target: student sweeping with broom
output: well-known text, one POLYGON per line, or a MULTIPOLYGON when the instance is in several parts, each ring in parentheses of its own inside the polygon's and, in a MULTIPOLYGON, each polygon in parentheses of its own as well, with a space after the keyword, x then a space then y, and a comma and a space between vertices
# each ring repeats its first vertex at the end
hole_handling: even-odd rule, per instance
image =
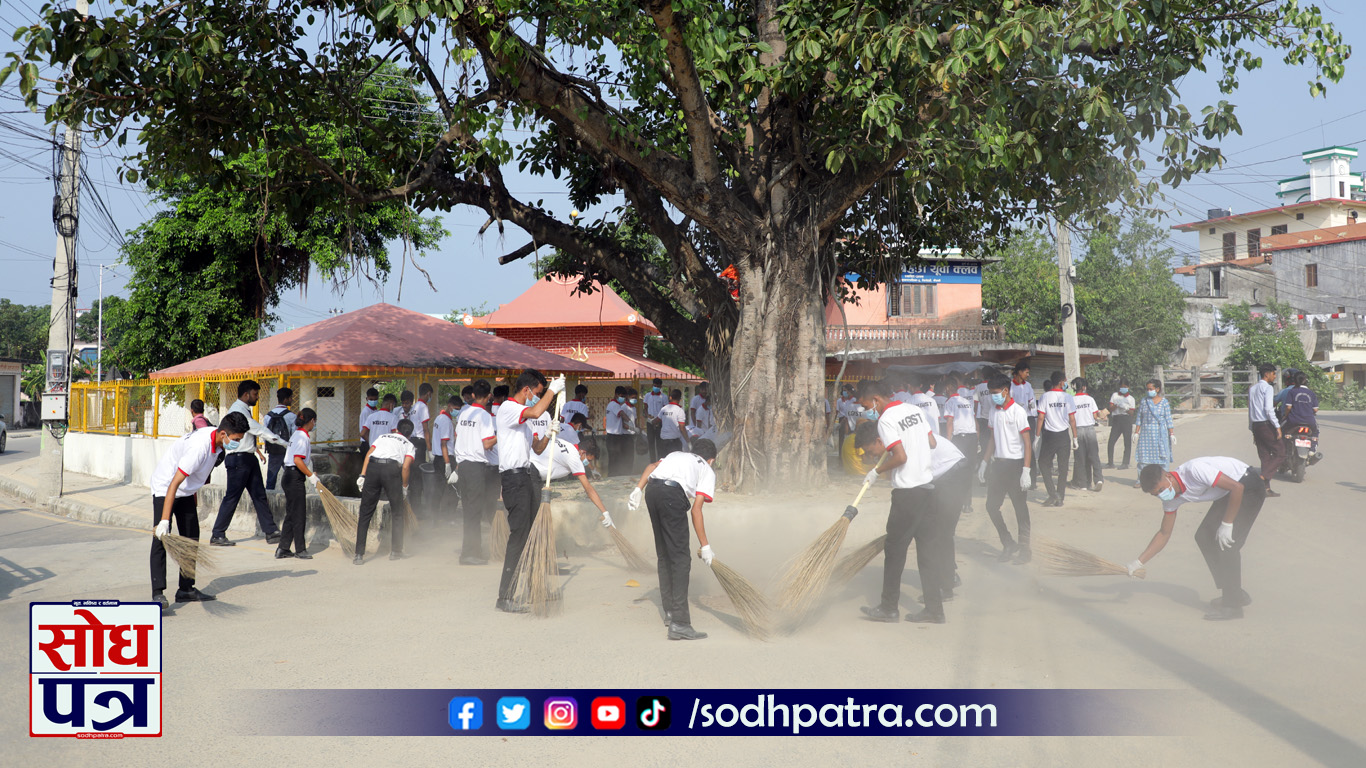
POLYGON ((1146 465, 1140 474, 1140 483, 1143 491, 1162 500, 1164 513, 1161 527, 1142 554, 1126 566, 1131 577, 1166 546, 1174 529, 1177 510, 1185 503, 1213 502, 1194 536, 1222 596, 1211 601, 1211 610, 1203 618, 1216 621, 1243 618, 1243 608, 1252 601, 1241 585, 1241 550, 1266 498, 1265 485, 1258 470, 1239 460, 1226 457, 1204 457, 1190 460, 1170 472, 1155 464, 1146 465))
MULTIPOLYGON (((198 542, 199 538, 196 492, 203 486, 223 451, 235 449, 249 429, 248 419, 240 413, 229 412, 218 427, 209 426, 201 428, 176 440, 162 457, 150 478, 155 529, 150 556, 153 599, 160 604, 164 613, 169 605, 163 593, 166 587, 166 551, 161 538, 170 531, 171 520, 174 516, 179 535, 198 542)), ((217 598, 195 589, 195 579, 182 568, 175 602, 211 601, 217 598)))
POLYGON ((277 559, 293 558, 312 559, 306 550, 305 534, 307 505, 305 483, 317 489, 318 479, 312 468, 311 447, 311 433, 316 424, 316 411, 311 408, 302 408, 296 417, 296 430, 292 433, 284 459, 284 467, 281 478, 281 485, 286 501, 286 512, 280 540, 275 555, 277 559))
POLYGON ((876 606, 864 606, 860 609, 870 621, 894 622, 900 619, 901 578, 910 544, 915 540, 925 598, 925 610, 905 616, 907 621, 918 623, 944 623, 939 561, 932 551, 937 540, 935 505, 931 484, 931 454, 937 442, 935 435, 937 425, 919 407, 893 399, 890 383, 885 380, 860 382, 860 398, 864 406, 878 410, 877 437, 889 455, 867 474, 870 481, 884 474, 891 478, 893 488, 884 553, 884 577, 880 603, 876 606))
POLYGON ((716 456, 715 444, 711 440, 703 438, 693 442, 691 451, 677 451, 669 454, 646 468, 629 498, 628 509, 637 510, 643 497, 650 517, 655 538, 661 598, 670 640, 704 640, 708 634, 695 630, 691 625, 688 601, 690 570, 690 544, 688 532, 689 514, 700 545, 698 556, 710 567, 715 559, 705 531, 702 505, 713 500, 716 476, 712 467, 716 456))
POLYGON ((543 374, 534 369, 527 369, 518 376, 509 398, 500 406, 496 415, 496 433, 502 498, 507 512, 510 533, 505 552, 503 570, 495 606, 497 610, 513 613, 525 613, 530 609, 513 601, 516 572, 530 531, 541 503, 541 488, 533 466, 533 436, 530 422, 542 416, 566 386, 562 376, 548 382, 543 374), (534 405, 527 405, 532 397, 540 398, 534 405))
POLYGON ((353 565, 363 565, 368 529, 377 507, 380 493, 384 493, 390 505, 391 523, 391 560, 403 559, 404 503, 412 467, 415 460, 415 447, 409 438, 413 433, 413 423, 404 418, 398 422, 398 431, 376 436, 363 462, 357 486, 362 495, 356 537, 356 545, 353 565))

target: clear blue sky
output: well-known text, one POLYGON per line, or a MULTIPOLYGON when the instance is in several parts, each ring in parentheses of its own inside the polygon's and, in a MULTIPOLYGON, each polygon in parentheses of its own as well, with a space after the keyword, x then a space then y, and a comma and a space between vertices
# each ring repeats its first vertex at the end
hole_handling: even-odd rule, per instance
MULTIPOLYGON (((1275 205, 1275 180, 1302 173, 1301 151, 1337 144, 1366 147, 1366 106, 1359 96, 1366 91, 1366 27, 1355 14, 1323 8, 1356 51, 1343 81, 1316 99, 1308 95, 1309 69, 1288 67, 1269 57, 1264 69, 1241 78, 1241 89, 1229 99, 1236 104, 1244 133, 1223 143, 1228 167, 1182 185, 1170 195, 1166 224, 1203 219, 1207 208, 1224 207, 1243 212, 1275 205)), ((533 280, 531 260, 503 267, 495 263, 500 254, 523 245, 528 239, 512 226, 502 243, 492 231, 481 238, 476 233, 486 216, 471 209, 443 215, 451 237, 420 261, 437 287, 433 291, 410 265, 403 278, 401 300, 398 268, 384 287, 355 282, 336 290, 315 277, 305 292, 289 291, 278 310, 282 321, 276 330, 320 320, 333 308, 351 310, 382 300, 427 313, 445 313, 454 308, 488 304, 491 308, 517 297, 533 280)), ((52 154, 43 141, 0 126, 0 276, 0 296, 23 304, 48 304, 55 235, 51 224, 52 154)), ((114 149, 88 146, 84 159, 92 188, 106 204, 110 217, 101 216, 92 195, 84 195, 79 253, 79 307, 89 307, 98 296, 100 263, 115 267, 105 278, 105 295, 123 294, 128 270, 118 265, 118 242, 113 229, 128 231, 150 217, 152 204, 138 186, 121 184, 115 174, 118 162, 114 149)), ((512 173, 508 177, 511 192, 527 200, 545 199, 547 206, 567 218, 571 209, 563 186, 554 180, 512 173)), ((16 97, 16 77, 0 93, 0 119, 38 134, 47 133, 40 117, 26 113, 16 97)), ((0 7, 0 39, 9 47, 13 28, 37 19, 38 0, 6 0, 0 7)), ((1194 111, 1220 99, 1212 76, 1195 73, 1181 84, 1183 101, 1194 111)), ((1184 254, 1196 252, 1194 235, 1173 234, 1172 245, 1184 254)), ((1358 160, 1353 170, 1366 172, 1366 155, 1358 160)), ((96 2, 95 11, 108 10, 96 2)))

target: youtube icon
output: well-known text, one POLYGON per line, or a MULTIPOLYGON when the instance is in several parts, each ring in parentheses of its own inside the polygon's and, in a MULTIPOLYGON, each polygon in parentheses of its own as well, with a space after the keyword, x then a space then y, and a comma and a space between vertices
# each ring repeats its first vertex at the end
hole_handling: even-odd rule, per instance
POLYGON ((593 699, 590 709, 591 724, 594 729, 601 730, 618 730, 623 728, 626 720, 624 699, 616 697, 600 697, 593 699))

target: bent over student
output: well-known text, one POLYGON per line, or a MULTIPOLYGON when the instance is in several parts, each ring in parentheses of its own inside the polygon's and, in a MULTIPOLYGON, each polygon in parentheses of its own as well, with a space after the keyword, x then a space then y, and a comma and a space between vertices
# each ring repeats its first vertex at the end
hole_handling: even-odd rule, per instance
POLYGON ((1266 499, 1265 485, 1258 471, 1241 461, 1227 457, 1205 457, 1190 460, 1169 472, 1155 464, 1146 465, 1140 475, 1141 490, 1163 501, 1163 520, 1160 528, 1142 554, 1127 566, 1130 576, 1149 562, 1166 546, 1174 529, 1177 510, 1185 503, 1213 502, 1196 532, 1195 540, 1222 595, 1211 602, 1211 609, 1204 617, 1208 620, 1229 620, 1243 618, 1243 608, 1251 602, 1250 596, 1242 589, 1241 570, 1241 551, 1266 499))
POLYGON ((363 565, 369 526, 378 505, 379 494, 383 491, 390 505, 391 531, 391 560, 404 558, 403 541, 405 514, 403 507, 416 451, 410 437, 413 433, 412 421, 404 419, 398 422, 398 431, 375 436, 363 463, 357 485, 362 495, 356 537, 354 565, 363 565))

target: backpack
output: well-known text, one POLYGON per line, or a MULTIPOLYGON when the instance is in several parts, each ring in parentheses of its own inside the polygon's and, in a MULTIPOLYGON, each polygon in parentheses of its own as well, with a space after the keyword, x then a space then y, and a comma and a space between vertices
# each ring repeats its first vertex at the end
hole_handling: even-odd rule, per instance
MULTIPOLYGON (((273 410, 267 413, 265 426, 274 434, 278 436, 287 443, 291 436, 288 424, 283 415, 289 411, 277 411, 273 410)), ((286 449, 273 443, 267 443, 265 447, 268 455, 284 455, 286 449)))

